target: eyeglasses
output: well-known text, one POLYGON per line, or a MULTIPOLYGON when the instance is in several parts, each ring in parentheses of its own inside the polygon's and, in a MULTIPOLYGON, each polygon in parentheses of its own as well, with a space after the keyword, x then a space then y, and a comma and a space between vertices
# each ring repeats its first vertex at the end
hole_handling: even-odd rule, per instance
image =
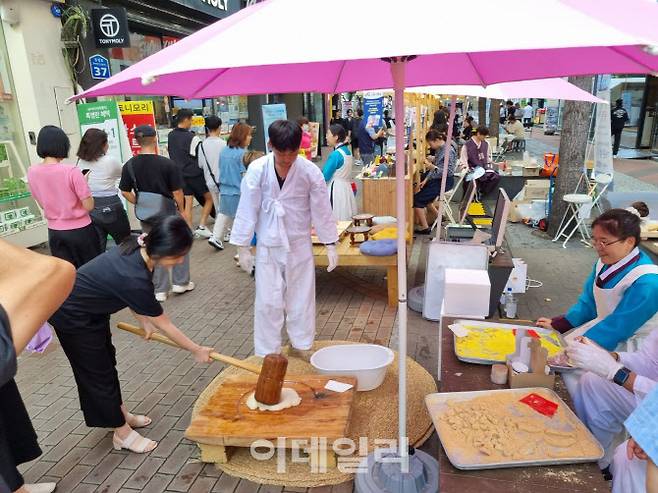
POLYGON ((606 248, 611 245, 624 241, 626 239, 619 239, 614 241, 608 242, 606 242, 602 240, 598 240, 592 239, 592 244, 595 246, 599 246, 603 248, 606 248))

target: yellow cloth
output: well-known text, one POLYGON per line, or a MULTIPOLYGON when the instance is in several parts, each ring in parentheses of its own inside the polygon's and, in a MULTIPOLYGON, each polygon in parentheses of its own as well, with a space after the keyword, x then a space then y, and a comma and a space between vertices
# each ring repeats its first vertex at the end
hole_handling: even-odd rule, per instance
MULTIPOLYGON (((374 240, 391 239, 397 239, 397 227, 387 227, 371 235, 370 238, 374 240)), ((409 241, 410 237, 408 231, 406 235, 406 240, 409 241)))

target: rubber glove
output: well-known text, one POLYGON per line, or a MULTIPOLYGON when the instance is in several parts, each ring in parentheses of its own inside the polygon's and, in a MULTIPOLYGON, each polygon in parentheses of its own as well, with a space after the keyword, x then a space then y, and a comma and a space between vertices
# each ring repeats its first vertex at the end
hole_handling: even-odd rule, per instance
POLYGON ((568 356, 573 365, 596 374, 609 380, 613 379, 618 370, 622 368, 622 364, 615 360, 611 353, 587 338, 581 338, 582 342, 578 341, 574 341, 570 343, 566 350, 568 356))
POLYGON ((338 263, 338 254, 335 245, 327 245, 327 253, 328 263, 327 272, 331 272, 337 267, 338 263))
POLYGON ((238 249, 239 262, 240 266, 243 270, 249 274, 251 274, 253 270, 254 266, 254 259, 253 255, 249 246, 239 246, 238 249))

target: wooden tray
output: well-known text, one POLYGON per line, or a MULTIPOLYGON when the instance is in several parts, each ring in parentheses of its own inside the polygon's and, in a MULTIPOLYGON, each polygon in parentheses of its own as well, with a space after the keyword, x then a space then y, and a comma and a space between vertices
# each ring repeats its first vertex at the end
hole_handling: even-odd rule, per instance
MULTIPOLYGON (((337 221, 337 228, 339 240, 346 234, 346 230, 352 225, 352 221, 337 221)), ((321 245, 322 243, 316 235, 312 235, 311 238, 313 244, 317 245, 321 245)))
POLYGON ((566 464, 593 462, 603 457, 604 451, 595 438, 560 397, 551 390, 543 388, 525 388, 521 389, 486 390, 482 391, 442 393, 428 394, 425 399, 427 408, 433 421, 445 452, 454 467, 464 470, 472 470, 566 464), (527 460, 508 458, 504 460, 494 462, 478 459, 473 453, 471 457, 459 449, 460 445, 456 446, 446 438, 441 421, 441 417, 448 409, 448 402, 461 402, 470 400, 480 397, 489 397, 496 394, 509 397, 511 404, 532 393, 536 393, 558 404, 565 422, 558 419, 559 413, 552 418, 546 418, 537 413, 540 419, 544 419, 547 429, 561 430, 567 428, 567 419, 584 438, 585 443, 595 453, 556 458, 548 456, 544 459, 527 460))

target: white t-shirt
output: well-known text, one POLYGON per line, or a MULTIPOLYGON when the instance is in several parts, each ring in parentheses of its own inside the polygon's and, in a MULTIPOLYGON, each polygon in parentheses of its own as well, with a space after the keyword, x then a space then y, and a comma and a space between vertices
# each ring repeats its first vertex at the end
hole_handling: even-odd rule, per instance
POLYGON ((94 197, 108 197, 118 194, 118 182, 121 176, 122 168, 122 164, 115 158, 109 155, 105 155, 92 162, 80 159, 78 166, 81 170, 90 170, 86 175, 89 187, 94 197))
POLYGON ((207 137, 198 148, 198 155, 197 155, 199 167, 203 170, 206 184, 210 191, 218 192, 218 188, 209 171, 208 162, 210 163, 210 169, 214 175, 215 179, 219 182, 219 156, 221 151, 226 145, 226 141, 220 137, 207 137))
POLYGON ((523 110, 523 118, 528 119, 533 117, 534 108, 530 105, 526 105, 523 110))

